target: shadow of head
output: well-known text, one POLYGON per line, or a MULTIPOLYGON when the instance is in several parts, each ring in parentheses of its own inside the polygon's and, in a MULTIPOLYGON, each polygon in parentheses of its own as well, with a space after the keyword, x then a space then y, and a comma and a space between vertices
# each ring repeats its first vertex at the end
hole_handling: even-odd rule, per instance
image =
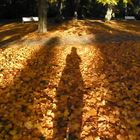
POLYGON ((73 64, 71 65, 76 66, 80 64, 81 63, 81 59, 78 54, 77 52, 77 48, 73 47, 72 46, 71 53, 67 56, 66 61, 67 64, 73 64))
POLYGON ((71 53, 76 54, 77 54, 77 48, 73 47, 72 46, 71 53))

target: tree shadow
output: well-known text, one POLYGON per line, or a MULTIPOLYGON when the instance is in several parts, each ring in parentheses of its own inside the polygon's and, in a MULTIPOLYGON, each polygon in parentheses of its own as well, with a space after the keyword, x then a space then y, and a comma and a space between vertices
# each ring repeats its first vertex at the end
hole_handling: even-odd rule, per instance
POLYGON ((54 31, 60 30, 61 31, 68 30, 70 27, 69 23, 73 21, 73 19, 71 18, 63 20, 62 20, 58 22, 55 21, 55 19, 50 19, 48 22, 48 31, 52 32, 51 31, 53 32, 54 31))
POLYGON ((48 30, 52 31, 56 31, 57 30, 61 32, 65 32, 65 31, 71 34, 71 33, 80 35, 81 36, 87 34, 87 35, 91 35, 95 36, 94 43, 95 41, 98 42, 102 43, 107 42, 114 42, 127 41, 136 40, 136 41, 140 40, 140 35, 138 31, 139 31, 139 21, 135 21, 131 22, 127 21, 116 21, 104 22, 101 20, 89 20, 85 19, 87 20, 70 20, 66 22, 61 23, 61 24, 54 27, 52 26, 48 27, 51 28, 48 30))
MULTIPOLYGON (((97 44, 97 48, 100 52, 100 59, 98 60, 98 64, 95 70, 98 75, 97 80, 93 82, 96 91, 96 90, 100 92, 99 98, 100 96, 101 100, 101 101, 94 105, 98 108, 98 119, 97 117, 98 125, 97 129, 98 128, 97 132, 100 139, 106 139, 110 140, 115 139, 122 139, 126 140, 133 139, 139 139, 139 119, 138 115, 139 105, 139 94, 140 90, 139 86, 140 80, 138 77, 140 76, 139 67, 139 43, 129 42, 121 42, 117 43, 113 43, 111 44, 107 43, 101 44, 97 44)), ((95 60, 94 59, 91 63, 91 68, 93 64, 95 60)), ((96 96, 96 92, 94 93, 96 96)))
MULTIPOLYGON (((53 37, 42 46, 33 53, 31 57, 27 60, 26 64, 24 64, 24 68, 19 70, 20 69, 14 69, 10 71, 11 75, 15 74, 13 81, 10 85, 0 86, 0 127, 1 125, 0 130, 1 136, 0 134, 0 139, 10 139, 14 138, 21 139, 31 139, 38 138, 43 139, 43 135, 40 129, 36 126, 41 119, 43 118, 40 105, 36 103, 41 101, 41 104, 46 103, 51 103, 53 99, 47 94, 49 93, 44 91, 48 86, 50 83, 51 76, 55 73, 54 67, 56 67, 55 63, 53 60, 55 57, 55 46, 59 44, 59 38, 57 37, 53 37), (36 104, 39 106, 38 107, 34 105, 36 104)), ((9 75, 9 73, 6 74, 9 75)))
POLYGON ((84 84, 83 79, 81 74, 80 69, 81 58, 78 56, 77 51, 75 47, 74 46, 71 50, 71 52, 66 58, 66 65, 62 73, 60 81, 57 88, 56 95, 56 106, 54 122, 54 131, 53 129, 54 134, 53 139, 63 140, 65 138, 71 140, 75 140, 80 139, 80 135, 82 127, 82 120, 83 100, 83 91, 84 84))
MULTIPOLYGON (((21 39, 28 34, 37 31, 38 28, 36 23, 23 23, 25 24, 18 22, 10 22, 6 23, 1 23, 0 26, 0 47, 5 46, 7 46, 7 44, 12 43, 15 41, 17 41, 21 39)), ((63 30, 67 29, 67 24, 68 24, 70 20, 62 20, 62 21, 58 23, 54 22, 54 19, 52 18, 51 17, 48 21, 48 31, 51 32, 64 29, 63 30)))
POLYGON ((24 24, 20 23, 6 23, 8 24, 4 24, 0 26, 0 38, 1 36, 0 41, 0 46, 2 46, 14 41, 16 41, 20 39, 26 35, 33 32, 37 30, 37 25, 28 23, 24 24))
POLYGON ((140 21, 138 20, 134 20, 130 21, 132 20, 128 21, 117 21, 118 25, 120 25, 122 28, 131 30, 134 31, 132 30, 139 31, 140 31, 140 29, 138 28, 140 25, 140 21), (127 24, 125 23, 127 22, 127 24))
POLYGON ((114 42, 130 41, 134 40, 132 41, 138 41, 140 40, 140 36, 137 31, 139 26, 138 27, 138 23, 137 22, 134 28, 129 28, 132 26, 132 22, 131 25, 129 21, 129 24, 125 22, 115 22, 116 25, 120 27, 118 28, 117 26, 116 29, 114 24, 114 26, 110 25, 114 23, 107 23, 100 21, 95 21, 93 22, 86 23, 84 24, 88 24, 89 28, 88 27, 88 32, 92 33, 93 35, 95 32, 95 41, 100 42, 98 43, 114 42), (93 27, 96 26, 96 28, 93 27))
POLYGON ((91 30, 94 26, 92 25, 96 25, 98 28, 99 26, 101 31, 106 31, 104 30, 108 31, 109 34, 111 32, 109 31, 123 33, 127 33, 126 29, 129 30, 127 29, 134 31, 132 30, 137 30, 139 26, 139 22, 134 21, 136 22, 133 23, 134 22, 119 21, 112 22, 114 21, 112 21, 108 22, 98 21, 91 21, 87 22, 91 28, 91 30), (123 28, 121 29, 116 28, 112 26, 110 25, 113 24, 114 23, 119 26, 123 28), (131 28, 133 29, 129 28, 132 27, 132 25, 136 28, 131 28), (135 26, 133 25, 135 23, 135 26))

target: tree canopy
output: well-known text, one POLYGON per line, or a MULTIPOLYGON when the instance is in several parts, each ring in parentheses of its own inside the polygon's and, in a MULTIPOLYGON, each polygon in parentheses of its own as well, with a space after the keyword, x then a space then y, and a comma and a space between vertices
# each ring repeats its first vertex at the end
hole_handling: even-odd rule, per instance
MULTIPOLYGON (((117 18, 123 18, 125 14, 126 3, 127 5, 127 9, 128 15, 135 16, 138 18, 140 18, 140 1, 138 0, 47 0, 48 6, 46 7, 48 11, 47 13, 48 17, 54 17, 58 19, 61 19, 62 17, 67 18, 75 16, 74 13, 74 11, 76 11, 78 15, 77 17, 82 18, 104 18, 106 13, 107 8, 106 10, 107 5, 111 5, 116 9, 113 11, 116 15, 114 16, 117 18)), ((20 18, 24 16, 38 16, 38 0, 1 0, 0 3, 0 17, 1 19, 12 18, 10 19, 20 18)))

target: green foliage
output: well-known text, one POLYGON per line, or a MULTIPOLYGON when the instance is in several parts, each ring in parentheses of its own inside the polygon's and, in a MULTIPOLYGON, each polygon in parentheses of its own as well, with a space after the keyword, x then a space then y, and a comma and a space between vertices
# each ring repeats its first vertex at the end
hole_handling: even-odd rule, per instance
POLYGON ((97 0, 97 2, 102 4, 105 5, 117 5, 119 1, 120 0, 97 0))
POLYGON ((130 0, 123 0, 123 2, 124 4, 131 3, 133 2, 130 0))
POLYGON ((97 0, 97 2, 102 4, 105 5, 114 5, 112 6, 116 5, 121 1, 125 4, 129 4, 128 3, 132 4, 132 1, 131 0, 97 0))
MULTIPOLYGON (((77 17, 80 18, 94 17, 95 18, 103 18, 106 12, 108 6, 109 8, 109 6, 113 7, 113 13, 114 11, 118 18, 123 18, 125 14, 125 10, 127 6, 127 10, 130 15, 135 15, 139 16, 140 14, 139 15, 140 0, 47 0, 48 4, 48 9, 47 7, 48 12, 47 13, 48 17, 55 17, 59 22, 63 16, 65 18, 73 17, 76 10, 77 12, 77 17), (117 7, 118 10, 119 8, 119 14, 115 12, 114 9, 117 7)), ((39 0, 0 0, 0 19, 7 19, 11 18, 16 19, 20 18, 24 16, 38 16, 38 4, 39 0)))
POLYGON ((134 10, 134 12, 136 19, 140 19, 140 7, 138 5, 134 10))

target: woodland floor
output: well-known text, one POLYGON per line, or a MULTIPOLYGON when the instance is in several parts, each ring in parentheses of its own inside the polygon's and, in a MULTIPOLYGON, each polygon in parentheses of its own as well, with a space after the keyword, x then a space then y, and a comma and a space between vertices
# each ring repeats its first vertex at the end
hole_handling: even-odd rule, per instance
POLYGON ((18 23, 0 24, 0 140, 62 140, 66 139, 73 140, 140 140, 140 21, 112 21, 107 23, 97 20, 74 20, 57 25, 48 25, 48 33, 44 34, 37 33, 37 23, 25 23, 27 24, 18 23))

